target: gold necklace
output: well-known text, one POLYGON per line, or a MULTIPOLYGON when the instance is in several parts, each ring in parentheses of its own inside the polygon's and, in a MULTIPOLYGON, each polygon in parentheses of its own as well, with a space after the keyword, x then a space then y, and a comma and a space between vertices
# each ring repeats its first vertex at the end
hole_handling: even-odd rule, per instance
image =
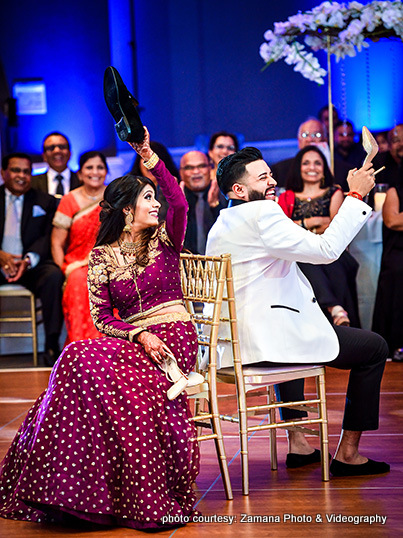
POLYGON ((125 259, 125 254, 130 255, 134 255, 134 257, 137 253, 137 248, 141 241, 133 242, 124 242, 119 239, 118 242, 118 246, 119 244, 120 251, 124 259, 125 259))
MULTIPOLYGON (((136 247, 141 241, 133 242, 123 242, 118 238, 118 245, 125 264, 127 265, 128 261, 126 258, 125 254, 136 254, 136 247), (130 251, 125 249, 129 248, 130 251), (134 253, 133 251, 134 248, 134 253)), ((132 263, 131 265, 134 283, 139 300, 139 304, 140 312, 143 312, 142 301, 139 288, 138 288, 136 276, 137 276, 136 265, 132 263)))

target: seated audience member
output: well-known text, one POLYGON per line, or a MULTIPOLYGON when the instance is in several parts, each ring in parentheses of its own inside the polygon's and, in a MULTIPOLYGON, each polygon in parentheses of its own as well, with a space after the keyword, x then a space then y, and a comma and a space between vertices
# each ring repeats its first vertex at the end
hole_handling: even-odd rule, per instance
POLYGON ((390 187, 399 185, 399 178, 401 173, 401 169, 403 165, 403 124, 399 124, 388 132, 388 136, 389 150, 380 154, 376 155, 373 162, 375 169, 385 166, 385 169, 377 174, 376 178, 378 183, 388 184, 390 187))
POLYGON ((32 187, 50 194, 55 195, 59 198, 70 191, 78 187, 80 183, 76 174, 69 169, 67 165, 71 155, 70 143, 67 137, 61 133, 57 132, 52 132, 45 137, 43 141, 43 159, 49 166, 47 172, 32 177, 32 187))
MULTIPOLYGON (((329 109, 328 105, 324 105, 319 111, 318 114, 318 118, 320 121, 325 127, 326 132, 328 135, 329 131, 329 109)), ((339 120, 339 116, 337 108, 332 105, 333 119, 333 128, 339 120)))
POLYGON ((396 186, 389 189, 383 207, 383 250, 375 304, 372 329, 384 337, 389 346, 389 355, 394 361, 403 362, 403 356, 403 169, 401 168, 399 182, 396 186))
MULTIPOLYGON (((279 203, 288 217, 301 226, 316 234, 322 234, 328 227, 331 221, 337 213, 344 199, 343 193, 338 186, 333 185, 333 179, 325 158, 317 146, 308 146, 300 150, 293 161, 293 167, 286 184, 287 190, 279 196, 279 203)), ((321 307, 331 313, 334 325, 348 324, 354 327, 360 327, 356 286, 356 276, 358 268, 358 262, 345 250, 340 258, 332 263, 320 264, 299 263, 300 268, 310 282, 321 307)))
POLYGON ((218 164, 222 159, 228 155, 232 154, 238 150, 239 146, 237 138, 234 134, 229 133, 225 131, 220 131, 212 135, 209 142, 209 149, 208 154, 212 162, 212 166, 210 172, 210 176, 212 181, 216 181, 216 173, 218 164))
MULTIPOLYGON (((131 175, 146 177, 152 180, 157 189, 157 198, 161 205, 159 212, 159 216, 160 220, 165 220, 168 208, 168 204, 157 183, 157 181, 151 171, 144 166, 144 162, 138 154, 137 154, 130 172, 131 175)), ((164 163, 169 172, 175 177, 179 178, 178 170, 167 148, 159 142, 151 141, 150 144, 151 149, 155 152, 164 163)))
MULTIPOLYGON (((317 145, 321 150, 325 156, 329 165, 330 153, 327 142, 327 137, 324 125, 319 120, 312 118, 304 122, 299 126, 298 133, 298 145, 300 150, 309 145, 317 145)), ((286 181, 293 164, 293 158, 289 158, 276 163, 271 166, 273 176, 276 180, 278 187, 285 187, 286 181)), ((346 180, 350 166, 340 159, 335 159, 334 164, 334 172, 335 182, 341 187, 343 191, 348 191, 348 186, 346 180)))
POLYGON ((221 209, 226 206, 226 200, 221 194, 215 192, 214 199, 209 202, 208 198, 212 186, 210 176, 210 164, 207 156, 203 153, 199 151, 191 151, 183 154, 180 165, 180 177, 185 196, 189 205, 188 214, 188 219, 184 244, 184 248, 195 254, 204 254, 207 236, 208 232, 218 216, 221 209))
POLYGON ((345 121, 340 121, 335 125, 334 132, 334 153, 336 157, 346 162, 350 165, 350 168, 355 167, 360 168, 366 156, 366 153, 361 143, 356 143, 354 140, 355 135, 353 123, 347 120, 345 121))
POLYGON ((102 336, 95 327, 90 314, 87 281, 89 255, 95 243, 99 227, 99 216, 101 209, 99 203, 102 199, 105 188, 104 184, 108 169, 105 156, 101 153, 96 151, 90 151, 81 155, 79 161, 80 168, 77 174, 82 185, 64 196, 61 200, 53 220, 53 230, 51 236, 51 246, 53 258, 65 275, 65 283, 62 303, 67 332, 67 338, 65 345, 71 342, 91 338, 96 338, 102 336))
MULTIPOLYGON (((387 346, 383 338, 372 332, 348 327, 331 325, 322 313, 309 283, 297 266, 296 262, 321 264, 331 262, 339 257, 371 214, 371 208, 362 201, 375 184, 372 164, 368 163, 355 173, 348 176, 350 191, 333 220, 322 234, 314 234, 290 220, 275 201, 275 181, 259 150, 252 148, 246 148, 220 161, 216 177, 221 190, 229 199, 228 208, 223 209, 209 233, 206 249, 207 255, 218 255, 228 252, 232 258, 240 346, 243 363, 262 363, 275 366, 289 364, 325 364, 350 371, 342 433, 330 470, 334 476, 368 475, 389 472, 389 464, 368 459, 359 452, 359 441, 363 430, 374 430, 378 429, 380 385, 387 355, 387 346)), ((314 451, 300 432, 289 432, 290 453, 296 455, 308 455, 314 451)), ((224 352, 220 367, 232 366, 232 354, 224 352)), ((288 383, 279 386, 280 390, 284 388, 288 383)), ((303 399, 303 391, 298 395, 303 399)))
POLYGON ((30 157, 23 153, 14 153, 3 157, 1 174, 4 182, 0 187, 0 285, 7 282, 20 284, 32 291, 41 300, 45 334, 45 363, 50 367, 59 355, 59 338, 63 321, 61 305, 63 274, 50 258, 50 235, 52 227, 52 221, 57 205, 56 199, 50 195, 31 188, 31 175, 32 163, 30 157))
POLYGON ((389 151, 388 132, 389 131, 377 131, 379 132, 374 132, 373 135, 375 138, 378 144, 379 148, 379 153, 383 153, 387 151, 389 151))

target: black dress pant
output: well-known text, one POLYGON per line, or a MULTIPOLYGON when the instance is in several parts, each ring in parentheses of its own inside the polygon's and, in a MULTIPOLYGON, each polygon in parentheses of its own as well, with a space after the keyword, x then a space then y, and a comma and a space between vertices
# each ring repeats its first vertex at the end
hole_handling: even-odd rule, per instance
MULTIPOLYGON (((340 346, 339 354, 333 361, 322 363, 318 360, 315 364, 328 366, 344 370, 350 370, 342 429, 356 431, 377 430, 379 421, 379 408, 380 386, 386 360, 388 356, 388 347, 384 339, 377 334, 370 331, 342 326, 333 327, 337 335, 340 346)), ((304 400, 304 380, 297 380, 276 385, 276 393, 280 401, 304 400)), ((282 416, 284 420, 305 417, 306 413, 293 409, 282 408, 282 416)), ((283 364, 266 362, 264 366, 286 366, 283 364)))
MULTIPOLYGON (((39 264, 35 267, 26 271, 22 276, 15 284, 19 284, 25 287, 35 294, 41 301, 45 335, 45 349, 54 348, 57 344, 60 334, 63 322, 62 301, 62 289, 64 278, 62 271, 53 261, 47 260, 39 264)), ((0 273, 0 285, 7 283, 6 279, 0 273)))

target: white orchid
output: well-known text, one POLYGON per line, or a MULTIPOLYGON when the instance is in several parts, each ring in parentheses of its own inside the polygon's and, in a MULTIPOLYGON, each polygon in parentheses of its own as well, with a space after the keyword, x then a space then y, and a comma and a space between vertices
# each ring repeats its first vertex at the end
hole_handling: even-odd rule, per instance
POLYGON ((365 26, 367 32, 372 32, 380 23, 381 19, 378 13, 374 13, 372 9, 365 9, 365 7, 362 11, 361 17, 360 18, 362 22, 365 26))
POLYGON ((364 5, 359 2, 355 1, 354 1, 349 4, 349 9, 351 10, 355 10, 359 11, 363 9, 364 7, 364 5))
POLYGON ((320 67, 318 60, 311 52, 307 52, 304 45, 299 42, 298 38, 303 37, 304 43, 314 51, 324 49, 335 55, 337 60, 349 56, 353 56, 364 47, 370 46, 365 39, 370 39, 394 35, 403 39, 403 2, 397 1, 374 1, 366 5, 356 1, 345 3, 326 1, 309 11, 292 16, 285 22, 278 22, 274 24, 274 31, 270 30, 266 31, 264 35, 266 42, 260 46, 260 55, 268 65, 284 58, 287 64, 294 65, 294 70, 301 73, 305 77, 323 85, 326 71, 320 67))
POLYGON ((397 8, 397 5, 396 7, 392 7, 391 9, 384 11, 381 15, 382 21, 385 27, 388 28, 394 28, 395 25, 402 21, 402 11, 397 8))

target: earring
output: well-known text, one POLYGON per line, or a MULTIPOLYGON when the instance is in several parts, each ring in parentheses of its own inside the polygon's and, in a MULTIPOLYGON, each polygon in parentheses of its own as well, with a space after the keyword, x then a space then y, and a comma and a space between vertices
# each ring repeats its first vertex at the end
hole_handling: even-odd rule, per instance
POLYGON ((322 188, 325 184, 325 177, 323 177, 322 179, 321 177, 320 185, 322 188))
POLYGON ((123 229, 123 232, 127 232, 127 233, 131 232, 131 225, 133 221, 133 214, 130 212, 128 212, 125 217, 125 225, 123 229))

